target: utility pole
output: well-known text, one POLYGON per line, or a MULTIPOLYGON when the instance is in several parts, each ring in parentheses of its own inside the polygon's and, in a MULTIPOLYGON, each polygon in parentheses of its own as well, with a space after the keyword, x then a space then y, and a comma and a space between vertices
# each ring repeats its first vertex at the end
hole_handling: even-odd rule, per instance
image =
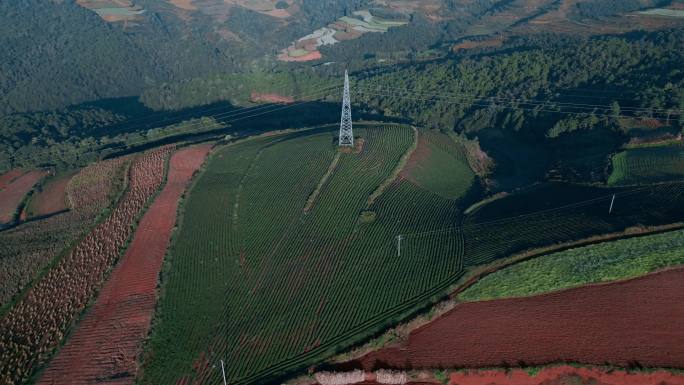
POLYGON ((221 360, 221 366, 223 382, 224 385, 227 385, 225 373, 224 364, 223 360, 221 360))
POLYGON ((609 214, 613 213, 612 212, 613 207, 616 195, 617 194, 613 194, 609 209, 609 214))
POLYGON ((401 245, 402 235, 399 235, 396 237, 397 241, 397 257, 400 257, 401 255, 401 245))
POLYGON ((352 126, 352 122, 350 100, 349 79, 347 70, 345 70, 344 88, 341 119, 339 135, 339 146, 354 146, 354 139, 352 126))

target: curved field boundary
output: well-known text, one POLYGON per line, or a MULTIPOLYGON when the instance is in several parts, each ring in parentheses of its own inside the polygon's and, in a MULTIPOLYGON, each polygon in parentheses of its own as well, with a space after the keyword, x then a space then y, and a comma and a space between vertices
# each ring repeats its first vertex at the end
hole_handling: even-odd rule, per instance
POLYGON ((376 368, 375 361, 383 363, 406 361, 405 348, 390 342, 398 337, 403 340, 408 338, 409 333, 431 322, 434 316, 439 316, 453 309, 456 304, 455 299, 459 295, 487 276, 512 266, 550 254, 593 245, 607 243, 620 240, 639 238, 650 235, 656 235, 678 230, 684 229, 684 223, 673 224, 635 230, 631 230, 591 237, 585 239, 528 250, 488 264, 472 268, 460 276, 458 280, 448 288, 449 292, 449 299, 438 304, 433 307, 434 314, 423 314, 402 324, 378 337, 378 341, 391 341, 378 346, 377 341, 372 341, 367 344, 341 354, 329 361, 332 366, 338 370, 347 370, 351 368, 362 368, 367 371, 387 367, 382 365, 376 368))
POLYGON ((633 279, 611 283, 590 285, 537 296, 457 304, 454 308, 430 323, 412 331, 405 347, 374 355, 383 358, 384 362, 365 362, 366 366, 379 365, 398 368, 444 368, 540 365, 557 362, 574 362, 602 365, 665 367, 684 368, 684 344, 679 343, 684 337, 682 322, 684 318, 684 268, 678 268, 633 279))
POLYGON ((25 211, 29 219, 33 219, 37 217, 44 217, 56 213, 63 212, 69 209, 67 201, 67 195, 66 190, 74 173, 73 173, 50 178, 42 183, 35 193, 32 195, 30 200, 26 206, 25 211))
POLYGON ((4 189, 0 190, 0 224, 5 224, 14 220, 18 210, 26 196, 33 188, 47 173, 47 172, 40 170, 34 170, 20 176, 15 179, 4 189))
POLYGON ((308 213, 315 203, 316 199, 325 185, 328 180, 336 168, 342 154, 339 150, 335 155, 328 168, 328 169, 321 179, 319 183, 308 199, 306 204, 304 208, 304 212, 308 213))
POLYGON ((2 190, 8 186, 13 180, 17 178, 23 174, 23 171, 20 169, 12 169, 1 175, 0 176, 0 190, 2 190))
POLYGON ((105 381, 110 384, 129 384, 133 382, 137 369, 137 357, 142 351, 143 338, 147 336, 156 301, 156 287, 162 263, 176 219, 176 214, 179 200, 195 172, 199 169, 211 148, 211 144, 180 149, 171 157, 166 185, 140 221, 133 240, 120 263, 116 266, 94 305, 82 321, 69 342, 63 347, 44 373, 38 384, 81 384, 105 381))
POLYGON ((385 179, 369 197, 367 203, 367 207, 372 206, 378 198, 400 175, 402 171, 409 161, 414 152, 418 148, 419 136, 417 128, 413 126, 411 126, 414 135, 412 144, 406 151, 399 160, 391 174, 385 179))
POLYGON ((23 383, 50 358, 73 324, 95 295, 132 234, 137 220, 145 208, 149 199, 156 193, 164 178, 164 166, 171 147, 162 147, 140 155, 133 163, 129 171, 129 182, 127 190, 109 216, 100 223, 48 271, 0 321, 0 349, 3 353, 3 359, 0 363, 0 383, 23 383))

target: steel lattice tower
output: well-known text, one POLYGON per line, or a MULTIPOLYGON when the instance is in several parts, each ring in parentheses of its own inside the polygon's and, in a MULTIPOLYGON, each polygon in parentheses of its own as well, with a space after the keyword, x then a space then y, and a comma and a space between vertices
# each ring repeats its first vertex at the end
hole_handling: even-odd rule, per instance
POLYGON ((346 70, 345 71, 344 89, 343 98, 341 120, 339 135, 339 146, 354 146, 354 139, 352 125, 351 108, 350 103, 349 80, 348 74, 346 70))

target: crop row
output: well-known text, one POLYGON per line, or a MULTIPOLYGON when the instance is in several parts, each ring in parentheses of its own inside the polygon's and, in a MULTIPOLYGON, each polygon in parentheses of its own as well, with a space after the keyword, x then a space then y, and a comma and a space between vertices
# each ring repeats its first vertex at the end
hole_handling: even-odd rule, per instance
POLYGON ((613 170, 608 182, 610 185, 631 184, 663 181, 675 179, 681 179, 684 175, 684 146, 680 144, 672 145, 629 149, 615 155, 612 159, 613 170))
POLYGON ((35 279, 36 274, 61 253, 80 236, 94 225, 96 217, 107 207, 111 205, 114 197, 122 191, 125 181, 125 170, 131 159, 117 158, 96 163, 83 169, 71 179, 67 187, 67 195, 71 202, 71 210, 44 219, 28 222, 0 233, 0 266, 0 306, 4 306, 30 282, 35 279))
MULTIPOLYGON (((420 228, 433 211, 401 206, 417 202, 426 195, 438 200, 440 205, 450 202, 406 183, 403 188, 391 186, 372 208, 378 211, 377 221, 361 224, 358 214, 365 209, 368 197, 391 173, 414 137, 410 127, 388 126, 356 131, 367 140, 361 154, 343 154, 334 172, 322 187, 319 195, 308 213, 302 211, 307 199, 327 169, 335 154, 330 133, 264 144, 250 143, 218 151, 187 200, 182 228, 170 259, 171 271, 165 285, 159 325, 152 339, 152 359, 146 364, 144 382, 168 384, 193 373, 191 362, 200 362, 193 376, 200 384, 216 380, 218 373, 212 366, 221 357, 229 363, 225 371, 231 379, 238 380, 263 373, 282 363, 294 366, 337 344, 347 344, 347 331, 367 333, 386 321, 382 315, 385 310, 395 308, 415 296, 415 290, 426 283, 408 278, 401 266, 409 262, 425 275, 433 273, 446 265, 434 264, 408 251, 397 261, 395 235, 410 228, 420 228), (397 203, 382 198, 399 188, 397 203), (380 296, 368 296, 379 289, 391 291, 380 296), (415 213, 412 225, 407 218, 415 213)), ((459 270, 458 247, 452 244, 441 247, 455 250, 448 262, 459 270)), ((443 214, 439 220, 446 224, 453 218, 443 214)))
POLYGON ((465 264, 471 266, 486 263, 526 249, 581 239, 593 235, 622 231, 630 227, 666 224, 679 221, 684 217, 684 182, 671 183, 632 188, 604 188, 575 186, 563 184, 555 184, 514 195, 491 203, 467 218, 462 229, 465 239, 465 264), (614 193, 613 210, 609 210, 614 193))
POLYGON ((58 345, 74 320, 83 310, 101 285, 108 272, 133 232, 134 223, 163 180, 165 160, 172 148, 166 147, 147 152, 134 160, 130 170, 128 189, 115 209, 87 235, 39 281, 28 292, 0 321, 0 383, 14 384, 23 382, 38 368, 44 364, 58 345))
POLYGON ((228 380, 234 384, 248 384, 266 380, 311 363, 378 330, 440 294, 462 274, 464 266, 487 262, 518 250, 633 225, 665 222, 681 217, 682 188, 672 185, 656 187, 648 191, 555 185, 517 194, 485 206, 463 219, 457 201, 445 199, 404 180, 397 180, 368 208, 368 196, 389 177, 414 138, 410 127, 389 125, 355 130, 366 141, 360 154, 342 153, 333 173, 323 184, 310 210, 303 210, 312 191, 316 189, 335 155, 330 133, 264 138, 226 147, 216 152, 186 201, 181 229, 169 257, 167 274, 163 278, 163 294, 142 383, 165 384, 181 381, 200 384, 221 382, 218 360, 225 360, 228 380), (607 216, 611 193, 617 194, 614 210, 607 216))

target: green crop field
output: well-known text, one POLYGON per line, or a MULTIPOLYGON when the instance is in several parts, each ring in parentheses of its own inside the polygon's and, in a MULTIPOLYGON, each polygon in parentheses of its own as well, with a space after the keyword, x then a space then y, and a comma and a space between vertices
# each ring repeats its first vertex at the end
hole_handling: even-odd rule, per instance
POLYGON ((475 176, 470 168, 464 155, 464 151, 450 138, 444 134, 427 131, 421 131, 421 135, 425 136, 426 158, 419 162, 411 173, 412 180, 420 186, 439 195, 449 199, 455 199, 463 196, 474 182, 475 176))
POLYGON ((615 155, 612 160, 613 170, 607 182, 611 185, 621 185, 654 182, 684 178, 684 145, 680 144, 673 144, 671 145, 628 149, 615 155))
POLYGON ((656 225, 681 221, 684 216, 684 183, 674 183, 637 187, 606 188, 558 183, 544 184, 510 195, 481 207, 466 217, 462 229, 465 240, 465 265, 473 265, 487 263, 526 249, 585 238, 594 235, 621 231, 629 227, 656 225), (614 193, 615 199, 612 211, 608 210, 614 193))
POLYGON ((533 295, 598 282, 610 281, 635 277, 670 266, 684 264, 684 230, 675 230, 666 233, 606 242, 549 254, 502 269, 485 277, 459 295, 459 300, 470 301, 533 295))
MULTIPOLYGON (((161 297, 143 368, 142 384, 221 383, 220 360, 225 360, 227 380, 232 384, 248 384, 271 381, 317 362, 368 337, 439 299, 461 277, 465 266, 488 262, 526 248, 644 224, 670 223, 684 214, 684 191, 678 183, 644 188, 601 188, 556 184, 539 186, 484 205, 466 217, 461 214, 465 203, 438 195, 403 178, 391 179, 402 156, 413 147, 414 133, 410 126, 388 125, 356 126, 355 135, 365 138, 361 152, 342 153, 332 168, 337 152, 333 140, 335 131, 322 129, 253 139, 216 149, 185 201, 179 230, 164 266, 161 297), (381 185, 388 186, 369 207, 369 196, 381 185), (617 194, 615 209, 607 214, 612 193, 617 194), (320 184, 309 210, 303 209, 320 184), (399 254, 397 236, 402 235, 399 254), (333 172, 321 183, 330 168, 333 172)), ((450 154, 450 142, 437 142, 436 148, 450 154)), ((417 174, 438 172, 428 167, 417 174)), ((442 161, 459 160, 453 154, 442 161)))

